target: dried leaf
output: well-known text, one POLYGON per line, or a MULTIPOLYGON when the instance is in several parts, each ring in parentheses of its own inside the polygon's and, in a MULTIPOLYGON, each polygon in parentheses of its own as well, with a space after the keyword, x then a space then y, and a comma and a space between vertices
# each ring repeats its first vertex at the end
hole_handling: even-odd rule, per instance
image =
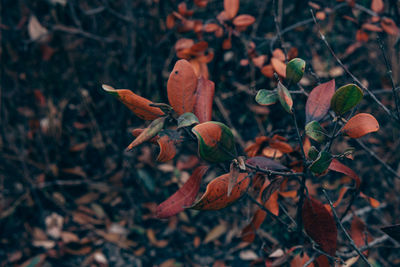
POLYGON ((170 197, 158 206, 156 210, 156 218, 167 218, 172 216, 182 211, 187 207, 193 204, 194 201, 199 190, 202 178, 209 168, 205 166, 200 166, 195 169, 193 173, 187 182, 176 192, 170 197))
POLYGON ((255 156, 257 157, 248 158, 250 159, 246 160, 246 164, 251 165, 251 166, 261 168, 259 169, 278 171, 288 171, 288 168, 281 164, 277 162, 266 157, 260 156, 255 156))
POLYGON ((155 120, 146 128, 144 130, 140 135, 135 138, 135 139, 127 148, 128 151, 133 149, 135 147, 151 139, 155 136, 163 129, 166 117, 162 117, 155 120))
POLYGON ((345 125, 342 129, 342 132, 352 138, 359 138, 369 133, 378 131, 379 129, 379 124, 375 118, 371 114, 363 113, 359 113, 351 118, 345 125))
POLYGON ((228 198, 231 194, 233 188, 236 183, 240 173, 240 170, 235 162, 232 162, 230 165, 230 175, 228 185, 227 197, 228 195, 228 198))
POLYGON ((335 92, 335 81, 333 78, 331 81, 321 84, 314 88, 310 93, 307 100, 306 107, 306 123, 314 120, 319 121, 326 115, 330 107, 331 99, 335 92))
POLYGON ((44 27, 41 25, 36 16, 32 15, 33 16, 30 16, 28 24, 28 33, 32 41, 37 41, 42 43, 47 41, 48 39, 48 30, 44 27))
POLYGON ((206 244, 217 239, 225 233, 228 229, 226 224, 224 223, 222 223, 216 226, 208 232, 203 242, 205 244, 206 244))

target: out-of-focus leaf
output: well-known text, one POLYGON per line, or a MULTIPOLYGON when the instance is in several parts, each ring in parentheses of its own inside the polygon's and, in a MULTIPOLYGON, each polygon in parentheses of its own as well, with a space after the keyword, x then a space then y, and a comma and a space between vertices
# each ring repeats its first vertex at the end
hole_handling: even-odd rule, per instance
POLYGON ((378 208, 380 206, 380 202, 374 198, 371 197, 366 195, 362 192, 360 192, 360 196, 367 200, 372 207, 374 208, 378 208))
POLYGON ((267 213, 261 209, 258 209, 253 216, 253 217, 250 223, 244 228, 243 229, 241 233, 241 237, 244 242, 253 242, 255 238, 255 231, 260 228, 261 225, 265 219, 267 213))
POLYGON ((291 84, 296 84, 300 81, 303 76, 306 64, 304 60, 299 58, 294 58, 287 63, 286 70, 286 80, 291 84))
POLYGON ((400 242, 400 224, 395 225, 387 226, 382 228, 380 229, 392 238, 399 242, 400 242))
MULTIPOLYGON (((371 236, 368 232, 367 228, 365 224, 361 219, 356 216, 354 216, 351 224, 351 228, 350 233, 353 240, 357 247, 361 247, 366 245, 372 240, 371 236)), ((368 250, 363 252, 363 254, 367 255, 368 254, 368 250)))
POLYGON ((102 87, 106 92, 116 97, 126 106, 137 116, 142 119, 147 120, 153 120, 165 114, 158 108, 150 106, 153 102, 140 96, 135 94, 131 91, 126 89, 115 89, 108 85, 103 84, 102 87))
POLYGON ((138 177, 143 183, 143 184, 149 192, 154 192, 155 190, 155 185, 153 177, 145 170, 143 169, 137 169, 137 173, 138 177))
POLYGON ((236 156, 236 149, 233 135, 230 129, 225 125, 219 122, 211 121, 199 124, 192 128, 192 132, 195 134, 198 140, 198 149, 200 157, 205 160, 213 163, 222 162, 226 161, 231 160, 236 156))
POLYGON ((320 174, 324 172, 329 166, 332 160, 332 156, 329 152, 323 151, 321 151, 318 156, 317 158, 309 167, 312 172, 316 174, 320 174))
POLYGON ((206 244, 217 239, 225 233, 228 229, 227 225, 226 223, 222 223, 216 226, 208 232, 203 242, 205 244, 206 244))
POLYGON ((130 150, 139 145, 149 140, 155 136, 163 129, 166 117, 162 117, 157 119, 156 119, 146 128, 145 128, 143 132, 138 135, 135 139, 127 148, 127 150, 130 150))
POLYGON ((384 31, 388 34, 393 35, 395 36, 400 34, 400 30, 396 25, 395 21, 394 20, 390 18, 385 17, 381 19, 381 26, 384 31))
MULTIPOLYGON (((310 259, 308 255, 305 252, 301 257, 301 254, 299 253, 292 259, 290 263, 290 267, 303 267, 308 261, 310 259)), ((314 264, 312 263, 309 265, 307 266, 314 267, 314 264)))
POLYGON ((238 0, 224 0, 223 5, 224 3, 224 8, 227 18, 227 19, 231 19, 235 17, 237 15, 239 8, 240 1, 238 0))
POLYGON ((363 96, 363 92, 362 91, 357 85, 353 84, 349 84, 344 86, 343 86, 338 89, 333 96, 331 100, 331 107, 334 112, 338 115, 342 115, 353 108, 354 107, 360 102, 363 96))
POLYGON ((29 19, 28 26, 28 33, 32 41, 36 41, 41 42, 41 43, 46 42, 49 40, 48 31, 46 28, 41 25, 36 16, 32 15, 31 15, 29 19))
POLYGON ((200 122, 201 123, 206 121, 210 121, 212 118, 212 110, 214 94, 215 90, 215 86, 214 82, 211 81, 206 79, 202 76, 201 76, 198 81, 197 85, 197 89, 195 94, 196 98, 194 109, 194 113, 198 118, 200 122))
POLYGON ((192 112, 196 100, 195 93, 197 86, 197 77, 195 73, 191 64, 185 59, 182 59, 177 61, 170 75, 167 83, 167 87, 168 99, 175 112, 181 115, 187 112, 192 112))
MULTIPOLYGON (((268 201, 273 194, 279 189, 284 179, 280 177, 272 180, 269 184, 261 193, 261 202, 264 203, 268 202, 268 201)), ((279 214, 274 214, 277 215, 279 214)), ((279 212, 279 209, 278 210, 279 212)))
POLYGON ((278 100, 278 93, 275 91, 268 90, 264 89, 260 89, 262 90, 259 90, 255 98, 256 102, 261 105, 268 105, 275 104, 278 100))
POLYGON ((329 254, 329 255, 334 256, 336 251, 337 243, 337 230, 335 221, 330 212, 326 209, 322 203, 315 199, 306 196, 302 209, 302 217, 306 233, 320 246, 322 250, 329 254))
POLYGON ((359 138, 369 133, 378 131, 379 129, 379 124, 375 118, 375 117, 370 114, 366 113, 359 113, 352 117, 345 125, 342 129, 342 132, 352 138, 359 138))
POLYGON ((279 100, 282 106, 288 113, 292 113, 292 111, 293 101, 289 91, 288 90, 281 82, 278 82, 278 88, 277 86, 278 96, 279 100))
POLYGON ((383 11, 384 7, 384 5, 383 0, 372 0, 371 3, 371 9, 377 13, 379 13, 383 11))
POLYGON ((359 176, 350 168, 340 162, 336 159, 333 159, 330 164, 329 166, 329 170, 330 170, 342 173, 348 176, 354 180, 356 185, 356 189, 359 189, 361 182, 361 180, 359 176))
POLYGON ((255 156, 257 157, 253 157, 246 160, 246 163, 251 166, 261 168, 259 169, 278 171, 288 171, 288 168, 281 164, 277 162, 266 157, 260 156, 255 156))
POLYGON ((331 99, 335 92, 335 81, 333 78, 331 81, 321 84, 314 88, 310 93, 307 100, 306 107, 306 123, 314 120, 318 121, 322 119, 327 113, 330 107, 331 99))
POLYGON ((203 195, 191 208, 201 210, 218 210, 226 207, 240 198, 246 191, 250 182, 250 180, 247 173, 241 173, 237 180, 238 180, 233 189, 230 196, 227 195, 230 175, 231 174, 227 173, 216 178, 210 182, 207 186, 206 192, 203 195))
POLYGON ((255 22, 255 18, 253 16, 245 14, 237 16, 233 20, 233 24, 237 27, 247 27, 251 25, 255 22))
POLYGON ((190 112, 186 112, 178 117, 178 128, 180 128, 190 126, 194 124, 198 124, 199 122, 199 121, 195 114, 194 114, 190 112))
POLYGON ((305 128, 306 132, 307 135, 312 139, 320 143, 324 141, 327 134, 324 128, 316 121, 312 121, 308 123, 305 128))
POLYGON ((271 59, 271 64, 273 68, 277 74, 284 78, 286 77, 286 64, 282 61, 274 57, 272 58, 271 59))
POLYGON ((194 201, 199 190, 202 178, 209 168, 205 166, 200 166, 195 169, 193 173, 187 182, 176 192, 170 197, 158 206, 156 210, 156 218, 165 218, 170 217, 182 211, 186 208, 193 204, 194 201))

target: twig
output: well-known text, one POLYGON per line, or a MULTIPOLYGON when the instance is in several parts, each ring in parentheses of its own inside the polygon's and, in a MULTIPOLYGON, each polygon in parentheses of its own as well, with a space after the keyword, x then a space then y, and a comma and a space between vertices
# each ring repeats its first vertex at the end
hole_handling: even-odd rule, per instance
POLYGON ((52 29, 54 30, 52 31, 59 31, 67 33, 72 34, 80 35, 84 37, 98 41, 107 43, 111 43, 115 41, 116 40, 104 37, 101 37, 88 32, 84 31, 80 29, 66 26, 62 25, 54 25, 52 29))
POLYGON ((368 266, 372 267, 372 266, 368 261, 361 251, 359 250, 354 242, 354 241, 347 232, 340 220, 332 203, 327 193, 323 188, 322 190, 330 206, 334 217, 336 222, 337 223, 344 233, 346 237, 350 242, 350 244, 357 253, 361 258, 368 266))
POLYGON ((245 163, 245 166, 248 168, 255 170, 255 171, 265 173, 269 175, 290 176, 288 177, 295 176, 302 176, 305 174, 303 173, 298 173, 282 172, 270 170, 260 168, 257 166, 253 166, 249 164, 245 163))
POLYGON ((276 12, 276 7, 275 0, 273 0, 272 5, 273 14, 275 26, 276 28, 277 35, 280 41, 281 45, 282 48, 285 56, 285 62, 287 62, 287 51, 285 46, 284 45, 283 39, 281 34, 280 31, 280 27, 278 19, 276 12))
POLYGON ((400 121, 400 119, 387 108, 382 102, 378 100, 374 94, 356 78, 342 62, 337 56, 330 45, 327 41, 325 36, 322 34, 321 29, 315 17, 314 13, 311 9, 310 12, 311 12, 315 25, 317 26, 320 37, 330 52, 333 57, 334 57, 336 61, 343 69, 354 81, 356 83, 381 107, 390 117, 396 121, 400 121))
MULTIPOLYGON (((359 248, 358 250, 362 252, 371 248, 375 246, 383 243, 388 240, 390 240, 390 237, 386 235, 384 235, 375 239, 367 245, 359 248)), ((350 258, 354 257, 358 255, 358 252, 356 251, 351 251, 353 252, 345 253, 341 252, 337 252, 337 256, 338 255, 344 258, 350 258)))

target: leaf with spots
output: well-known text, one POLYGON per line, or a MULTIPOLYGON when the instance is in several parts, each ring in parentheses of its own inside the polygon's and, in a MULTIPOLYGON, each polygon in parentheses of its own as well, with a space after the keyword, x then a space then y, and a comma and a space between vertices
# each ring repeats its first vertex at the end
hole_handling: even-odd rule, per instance
POLYGON ((108 85, 103 84, 102 88, 108 93, 116 97, 126 106, 137 116, 142 119, 147 120, 153 120, 165 114, 158 108, 150 106, 153 102, 138 95, 129 90, 125 89, 115 89, 108 85))
POLYGON ((231 160, 236 156, 236 149, 233 135, 231 131, 227 126, 222 123, 213 121, 210 121, 199 124, 192 128, 192 131, 196 136, 198 140, 198 151, 201 158, 207 161, 215 163, 231 160))
POLYGON ((249 185, 250 181, 247 173, 241 173, 238 178, 236 183, 233 188, 229 197, 227 193, 228 191, 228 186, 230 178, 230 173, 227 173, 216 178, 209 183, 207 187, 206 191, 200 199, 191 208, 199 210, 218 210, 226 207, 234 202, 240 198, 246 191, 249 185))
POLYGON ((167 218, 172 216, 182 211, 186 208, 193 204, 194 201, 199 190, 202 178, 208 170, 208 166, 200 166, 195 169, 193 173, 187 182, 176 192, 170 197, 158 206, 156 210, 156 218, 167 218))
POLYGON ((182 59, 177 61, 170 75, 167 83, 167 87, 168 99, 170 104, 173 108, 177 114, 181 115, 187 112, 192 112, 194 107, 195 101, 196 100, 195 93, 197 85, 197 77, 195 73, 191 64, 185 59, 182 59))

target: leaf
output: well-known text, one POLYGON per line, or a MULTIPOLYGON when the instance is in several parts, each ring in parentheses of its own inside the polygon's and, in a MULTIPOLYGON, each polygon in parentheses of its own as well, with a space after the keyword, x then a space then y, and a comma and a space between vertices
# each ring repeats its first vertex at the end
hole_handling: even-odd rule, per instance
POLYGON ((233 20, 233 24, 237 27, 247 27, 251 25, 255 22, 255 18, 253 16, 245 14, 237 16, 233 20))
POLYGON ((360 196, 367 200, 372 207, 374 208, 378 208, 380 206, 380 202, 377 200, 371 197, 366 195, 362 192, 360 192, 360 196))
MULTIPOLYGON (((308 262, 310 258, 309 257, 305 252, 302 257, 300 253, 294 257, 290 263, 290 267, 302 267, 308 262)), ((307 266, 314 267, 314 264, 312 263, 309 265, 307 266)))
MULTIPOLYGON (((351 228, 350 233, 353 240, 357 247, 361 247, 366 245, 372 240, 371 236, 368 232, 367 228, 365 224, 361 219, 356 216, 354 216, 351 224, 351 228)), ((363 254, 367 255, 368 251, 364 251, 363 254)))
POLYGON ((321 152, 320 152, 317 158, 309 167, 312 172, 316 174, 320 174, 324 172, 329 166, 332 160, 332 156, 329 152, 323 151, 321 152))
POLYGON ((310 197, 306 197, 303 204, 302 211, 302 217, 305 231, 321 248, 325 252, 332 256, 335 256, 337 245, 337 230, 335 221, 330 212, 326 209, 322 203, 317 200, 310 197))
POLYGON ((381 21, 381 26, 383 30, 387 33, 391 35, 395 35, 395 36, 400 34, 400 30, 396 25, 396 23, 392 19, 384 17, 381 21))
POLYGON ((206 244, 212 241, 216 240, 225 233, 228 229, 227 225, 226 223, 222 223, 216 226, 208 232, 203 242, 205 244, 206 244))
POLYGON ((350 168, 340 162, 336 159, 333 159, 330 164, 329 166, 329 170, 330 170, 342 173, 348 176, 354 180, 356 184, 356 189, 359 189, 361 182, 361 180, 359 176, 350 168))
POLYGON ((308 153, 308 157, 309 159, 314 161, 315 160, 316 160, 319 154, 319 151, 313 146, 311 146, 308 153))
POLYGON ((160 150, 159 154, 156 160, 160 162, 166 162, 174 158, 176 154, 176 149, 174 140, 172 140, 168 135, 164 135, 156 141, 159 143, 160 150))
POLYGON ((41 25, 36 16, 32 15, 31 15, 29 19, 28 26, 28 34, 32 41, 37 41, 43 43, 49 40, 48 33, 49 33, 47 29, 41 25))
POLYGON ((261 201, 267 209, 271 211, 274 215, 278 216, 279 214, 279 206, 277 201, 278 199, 278 191, 277 191, 284 180, 283 178, 277 178, 273 180, 272 180, 261 193, 261 201))
POLYGON ((271 59, 271 64, 273 68, 276 72, 280 76, 285 78, 286 76, 286 64, 280 60, 274 57, 272 58, 271 59))
POLYGON ((233 135, 231 131, 227 126, 222 123, 213 121, 210 121, 199 124, 192 128, 192 131, 196 136, 198 140, 198 151, 201 158, 207 161, 215 163, 231 160, 236 156, 236 149, 233 135))
POLYGON ((288 171, 288 168, 281 164, 277 162, 266 157, 260 156, 255 156, 257 157, 253 157, 246 160, 246 164, 250 165, 254 167, 257 167, 264 170, 281 171, 288 171))
POLYGON ((280 82, 278 82, 278 88, 277 86, 278 96, 279 100, 282 106, 288 113, 292 113, 293 100, 292 99, 290 93, 286 87, 280 82))
POLYGON ((324 141, 327 134, 324 128, 316 121, 312 121, 308 123, 305 128, 306 132, 307 135, 312 139, 320 143, 324 141))
POLYGON ((226 13, 227 17, 227 19, 231 19, 235 17, 237 15, 239 8, 240 1, 238 0, 224 0, 224 9, 226 13))
POLYGON ((357 85, 353 84, 349 84, 344 86, 343 86, 338 89, 333 96, 331 100, 331 107, 334 112, 338 115, 342 115, 353 108, 354 107, 360 102, 363 96, 363 92, 362 91, 357 85))
POLYGON ((232 162, 230 165, 230 175, 228 185, 227 196, 229 197, 231 194, 232 190, 234 186, 237 182, 238 176, 239 178, 240 171, 239 167, 234 163, 236 162, 232 162))
POLYGON ((194 114, 190 112, 187 112, 179 116, 177 121, 178 123, 178 129, 183 127, 187 127, 192 125, 194 124, 198 124, 199 122, 199 121, 195 114, 194 114))
POLYGON ((180 115, 181 115, 187 112, 192 112, 196 100, 195 93, 197 85, 197 77, 195 73, 191 64, 185 59, 182 59, 177 61, 169 77, 167 84, 167 88, 168 98, 169 102, 175 111, 180 115))
POLYGON ((176 192, 166 200, 159 205, 156 210, 156 218, 167 218, 172 216, 182 211, 187 207, 193 204, 194 201, 199 190, 202 178, 209 168, 206 166, 198 166, 193 172, 191 176, 187 182, 176 192))
POLYGON ((234 202, 240 198, 245 192, 249 186, 250 180, 247 173, 241 173, 239 176, 238 181, 234 187, 229 197, 227 196, 228 186, 230 176, 229 172, 216 178, 210 182, 207 186, 206 192, 203 195, 191 208, 199 210, 218 210, 226 207, 234 202))
POLYGON ((258 209, 253 216, 253 217, 250 223, 244 228, 243 229, 241 233, 241 237, 244 242, 248 242, 250 243, 254 241, 255 237, 255 231, 260 228, 261 225, 264 220, 265 220, 267 213, 261 209, 258 209))
POLYGON ((156 119, 141 133, 135 139, 127 148, 128 151, 133 149, 135 147, 149 140, 155 136, 163 129, 166 117, 163 117, 156 119))
POLYGON ((102 87, 106 92, 116 97, 126 106, 137 116, 142 119, 147 120, 153 120, 165 114, 158 108, 150 106, 153 102, 138 95, 129 90, 125 89, 114 89, 113 87, 103 84, 102 87))
POLYGON ((210 121, 212 118, 212 110, 214 94, 215 90, 215 86, 214 82, 211 81, 206 79, 202 76, 201 76, 198 81, 195 96, 196 94, 196 99, 193 113, 199 118, 200 123, 207 121, 210 121))
POLYGON ((392 238, 399 242, 400 242, 400 224, 396 224, 398 225, 394 225, 383 227, 382 226, 381 230, 392 238))
POLYGON ((306 64, 304 60, 299 58, 294 58, 287 63, 286 68, 286 78, 290 85, 291 84, 296 84, 300 81, 303 76, 306 64))
POLYGON ((377 13, 378 13, 382 12, 384 8, 384 4, 382 0, 372 0, 371 5, 371 9, 377 13))
POLYGON ((258 104, 267 106, 268 105, 275 104, 278 100, 278 93, 275 91, 268 90, 264 89, 260 89, 262 90, 259 90, 255 98, 255 99, 258 104))
POLYGON ((378 131, 379 129, 379 124, 375 118, 375 117, 370 114, 366 113, 359 113, 351 118, 345 125, 342 129, 342 132, 352 138, 359 138, 369 133, 378 131))
POLYGON ((308 97, 306 105, 306 123, 314 120, 319 122, 328 112, 330 105, 331 99, 335 92, 335 81, 333 78, 331 81, 324 83, 320 84, 311 91, 308 97))

